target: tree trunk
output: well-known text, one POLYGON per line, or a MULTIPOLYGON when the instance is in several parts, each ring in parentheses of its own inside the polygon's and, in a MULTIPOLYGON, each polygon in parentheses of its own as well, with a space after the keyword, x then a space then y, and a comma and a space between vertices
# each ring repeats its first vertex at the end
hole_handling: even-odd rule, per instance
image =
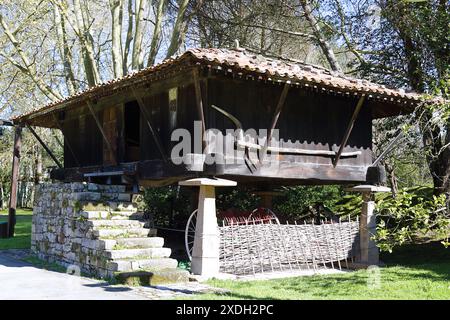
POLYGON ((5 207, 5 197, 3 185, 3 182, 0 181, 0 210, 3 210, 5 207))
POLYGON ((186 13, 189 2, 189 0, 179 0, 179 8, 171 39, 169 48, 167 52, 166 58, 169 58, 177 53, 180 48, 182 43, 184 42, 184 38, 186 33, 186 26, 187 24, 186 13))
POLYGON ((135 6, 136 10, 135 25, 135 31, 133 47, 132 60, 132 68, 135 70, 139 70, 143 68, 143 57, 142 46, 144 27, 144 22, 143 18, 147 7, 147 0, 136 0, 136 4, 135 6))
POLYGON ((123 60, 123 75, 129 74, 128 73, 128 59, 133 38, 133 27, 134 23, 133 16, 133 0, 128 0, 128 6, 127 10, 128 14, 128 26, 125 44, 123 60))
POLYGON ((310 27, 311 27, 319 45, 329 64, 332 70, 337 72, 342 73, 342 70, 336 58, 333 50, 329 44, 324 38, 318 22, 312 12, 312 9, 310 5, 309 0, 300 0, 300 3, 303 9, 305 16, 309 23, 310 27))
POLYGON ((166 4, 167 0, 159 0, 156 12, 155 23, 154 31, 151 44, 150 47, 150 51, 147 66, 152 66, 155 62, 157 54, 159 49, 161 37, 162 26, 162 22, 164 15, 164 8, 166 4))
MULTIPOLYGON (((435 195, 446 194, 449 202, 450 200, 450 148, 445 146, 450 143, 450 124, 447 124, 447 128, 442 128, 438 125, 433 123, 433 111, 425 108, 420 114, 419 124, 428 164, 433 181, 435 195), (443 131, 446 131, 445 135, 443 131)), ((405 7, 401 7, 391 15, 389 15, 391 22, 397 28, 399 35, 402 40, 407 64, 407 72, 408 78, 411 88, 417 92, 422 93, 426 90, 424 71, 422 68, 421 58, 424 53, 417 47, 411 34, 410 26, 404 23, 407 19, 402 19, 402 15, 407 15, 409 11, 405 7)))
POLYGON ((37 185, 42 181, 43 168, 42 159, 42 154, 41 154, 39 146, 36 145, 35 148, 34 175, 33 173, 34 180, 34 184, 37 185))
POLYGON ((396 196, 398 192, 398 184, 397 179, 395 173, 395 168, 388 163, 385 164, 387 175, 388 173, 389 180, 391 185, 391 189, 393 197, 397 197, 396 196))
POLYGON ((114 77, 118 78, 123 76, 123 70, 124 72, 123 64, 122 41, 121 42, 122 25, 121 12, 122 4, 122 0, 109 0, 110 5, 112 20, 112 57, 114 77))
POLYGON ((72 57, 70 49, 67 40, 67 33, 65 25, 65 19, 61 15, 57 6, 54 6, 54 10, 55 22, 59 44, 59 49, 64 68, 64 75, 66 80, 66 84, 69 94, 71 95, 78 91, 72 66, 72 57))
POLYGON ((95 61, 94 54, 94 48, 93 41, 88 28, 85 23, 87 17, 85 8, 81 7, 80 0, 73 0, 75 16, 76 28, 76 32, 80 40, 81 49, 83 57, 83 62, 86 76, 89 86, 94 86, 100 81, 100 77, 98 69, 95 61))

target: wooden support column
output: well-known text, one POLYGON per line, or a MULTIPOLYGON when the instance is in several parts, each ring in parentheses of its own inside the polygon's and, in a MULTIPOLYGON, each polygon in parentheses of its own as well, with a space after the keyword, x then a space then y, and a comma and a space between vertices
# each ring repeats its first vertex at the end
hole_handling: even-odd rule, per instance
POLYGON ((38 141, 45 150, 56 164, 59 168, 63 168, 63 167, 56 157, 44 142, 34 130, 31 126, 27 125, 27 127, 33 135, 38 141))
POLYGON ((19 175, 20 161, 20 156, 22 137, 22 127, 18 125, 15 129, 15 134, 13 152, 12 170, 11 181, 10 195, 9 204, 8 227, 8 237, 13 237, 16 221, 17 196, 19 175))
POLYGON ((141 96, 137 94, 136 90, 132 87, 132 91, 140 109, 141 114, 143 117, 151 133, 155 143, 161 156, 164 161, 164 162, 168 162, 168 159, 163 147, 161 140, 157 132, 154 128, 151 119, 151 117, 146 108, 141 96))
POLYGON ((87 100, 89 101, 86 102, 89 110, 96 123, 99 130, 103 138, 104 142, 105 142, 110 153, 116 164, 117 162, 117 157, 111 144, 103 128, 103 126, 97 116, 95 112, 91 101, 87 100))
POLYGON ((219 274, 219 256, 220 242, 216 214, 215 187, 236 186, 237 182, 221 179, 199 178, 180 182, 179 186, 195 186, 200 188, 198 204, 198 209, 193 251, 192 254, 192 265, 191 270, 194 275, 198 275, 204 279, 213 278, 219 274))
POLYGON ((379 263, 379 250, 372 238, 376 233, 376 224, 375 201, 375 193, 380 192, 391 192, 390 188, 380 186, 362 185, 347 190, 349 191, 362 193, 363 203, 360 217, 359 234, 359 253, 357 257, 357 262, 363 266, 378 265, 379 263))
POLYGON ((363 95, 359 100, 355 109, 352 116, 345 133, 339 149, 334 160, 333 165, 335 168, 343 152, 343 150, 347 143, 349 138, 352 131, 358 115, 364 103, 365 99, 365 95, 363 95))

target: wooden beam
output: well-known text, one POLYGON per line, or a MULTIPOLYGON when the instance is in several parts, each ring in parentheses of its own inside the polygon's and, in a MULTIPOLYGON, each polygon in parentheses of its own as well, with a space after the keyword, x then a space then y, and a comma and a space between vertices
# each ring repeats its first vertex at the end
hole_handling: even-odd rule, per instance
POLYGON ((18 125, 15 129, 15 134, 13 152, 12 170, 11 181, 9 204, 8 227, 8 237, 13 237, 16 221, 17 195, 19 175, 20 158, 20 154, 22 138, 22 127, 18 125))
POLYGON ((288 82, 284 86, 283 90, 280 97, 273 117, 272 120, 267 138, 264 147, 261 152, 260 157, 260 164, 264 159, 265 155, 266 155, 269 144, 273 136, 273 132, 275 129, 279 119, 280 115, 285 104, 286 99, 289 91, 290 86, 288 82))
POLYGON ((52 114, 53 118, 55 123, 57 127, 61 132, 62 133, 64 138, 64 142, 67 146, 78 167, 80 166, 80 162, 79 162, 71 145, 68 139, 67 138, 66 134, 65 134, 62 126, 53 112, 52 114))
POLYGON ((151 121, 151 116, 146 109, 142 97, 136 92, 134 88, 132 88, 133 94, 137 101, 140 109, 141 114, 146 122, 148 127, 157 146, 159 152, 164 162, 168 162, 168 159, 163 147, 161 140, 157 132, 154 128, 151 121))
POLYGON ((333 166, 336 167, 338 162, 341 157, 343 150, 347 143, 350 135, 352 131, 357 118, 366 98, 365 95, 362 95, 358 102, 356 107, 354 111, 345 133, 339 149, 333 162, 333 166))
POLYGON ((204 112, 202 95, 200 82, 198 69, 196 68, 192 70, 193 74, 194 84, 195 90, 196 102, 198 115, 202 123, 202 142, 204 148, 206 144, 204 140, 206 129, 205 117, 204 112))
MULTIPOLYGON (((328 156, 336 157, 336 151, 320 150, 313 150, 298 148, 274 147, 268 146, 266 150, 275 153, 299 154, 305 155, 318 156, 328 156)), ((253 143, 246 142, 242 140, 237 140, 237 144, 239 147, 252 149, 257 150, 262 150, 263 146, 253 143)), ((355 157, 363 153, 360 151, 355 151, 351 152, 346 152, 341 154, 341 158, 344 157, 355 157)))
POLYGON ((372 166, 377 166, 386 156, 392 149, 395 145, 404 135, 402 128, 399 128, 394 135, 396 137, 395 138, 391 140, 387 147, 385 149, 378 157, 373 163, 372 166))
POLYGON ((63 167, 56 157, 48 147, 45 143, 37 134, 33 128, 29 125, 27 125, 27 127, 33 135, 38 141, 45 150, 56 164, 59 168, 61 168, 63 167))
POLYGON ((111 143, 107 137, 105 132, 104 131, 103 127, 94 110, 93 105, 91 101, 87 100, 86 102, 89 110, 94 119, 101 134, 105 143, 106 143, 108 149, 116 164, 117 162, 117 158, 113 148, 112 147, 111 143))

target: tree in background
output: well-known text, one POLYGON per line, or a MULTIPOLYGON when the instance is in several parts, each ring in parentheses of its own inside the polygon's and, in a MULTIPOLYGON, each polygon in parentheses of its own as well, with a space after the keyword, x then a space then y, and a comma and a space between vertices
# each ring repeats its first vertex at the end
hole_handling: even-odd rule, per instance
MULTIPOLYGON (((443 0, 414 1, 402 0, 260 0, 190 0, 38 0, 20 1, 4 0, 0 9, 0 115, 6 118, 107 80, 144 68, 181 51, 188 46, 217 47, 234 47, 236 38, 242 47, 264 55, 323 65, 337 74, 363 77, 384 84, 448 98, 449 72, 449 3, 443 0)), ((432 183, 435 195, 448 194, 450 187, 450 125, 448 104, 437 104, 428 108, 420 108, 414 115, 376 122, 374 136, 376 155, 381 152, 400 127, 404 127, 407 134, 385 161, 391 183, 395 191, 420 183, 432 183)), ((326 188, 288 188, 283 209, 295 211, 294 205, 304 204, 304 199, 327 198, 330 194, 326 188)), ((32 163, 39 163, 40 152, 27 147, 32 163)), ((52 134, 44 134, 46 142, 58 146, 57 141, 52 134)), ((44 154, 43 161, 45 165, 51 164, 44 154)), ((4 161, 10 161, 9 150, 4 161)))

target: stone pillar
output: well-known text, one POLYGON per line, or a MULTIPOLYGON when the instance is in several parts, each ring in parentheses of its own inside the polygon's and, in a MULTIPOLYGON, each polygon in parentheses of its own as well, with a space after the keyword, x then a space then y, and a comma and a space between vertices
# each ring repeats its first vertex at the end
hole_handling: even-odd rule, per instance
POLYGON ((221 179, 199 178, 181 182, 178 185, 185 186, 196 186, 200 187, 196 227, 192 257, 191 270, 194 275, 198 275, 205 278, 211 278, 219 274, 219 249, 220 241, 216 214, 215 191, 215 187, 236 186, 237 182, 221 179))
POLYGON ((368 185, 360 185, 362 186, 357 186, 348 190, 349 191, 362 193, 363 202, 360 220, 360 232, 359 236, 360 240, 359 247, 358 263, 365 265, 379 265, 379 250, 372 238, 376 233, 376 220, 374 194, 377 192, 390 192, 391 188, 368 185))

